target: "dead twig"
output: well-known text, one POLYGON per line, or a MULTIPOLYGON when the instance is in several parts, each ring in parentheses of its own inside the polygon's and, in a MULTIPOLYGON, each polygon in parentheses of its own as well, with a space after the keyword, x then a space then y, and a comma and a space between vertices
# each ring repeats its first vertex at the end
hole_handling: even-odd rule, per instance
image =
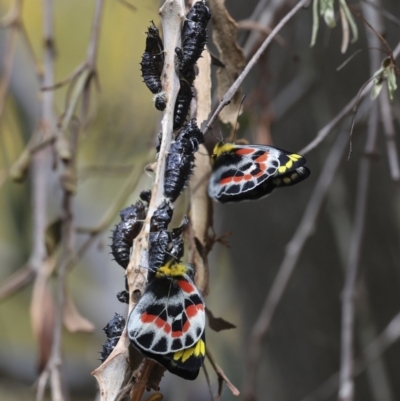
MULTIPOLYGON (((299 153, 304 154, 308 153, 319 145, 332 131, 344 118, 353 112, 354 114, 354 109, 359 103, 370 91, 373 84, 371 80, 364 88, 363 88, 361 92, 352 99, 332 120, 321 129, 318 132, 316 136, 307 146, 302 149, 299 153)), ((399 42, 393 52, 393 56, 396 58, 400 52, 400 44, 399 42)))
MULTIPOLYGON (((238 26, 239 30, 250 30, 257 31, 262 33, 266 36, 272 32, 272 28, 263 25, 256 21, 251 20, 247 18, 246 20, 242 20, 238 22, 238 26)), ((280 46, 289 53, 291 58, 296 62, 299 58, 296 52, 288 42, 279 34, 277 34, 274 39, 278 44, 280 46)))
MULTIPOLYGON (((370 173, 372 160, 370 156, 375 153, 376 141, 378 133, 378 105, 374 103, 370 112, 367 136, 363 157, 360 161, 358 175, 353 227, 350 239, 349 255, 346 272, 342 300, 341 354, 341 361, 339 383, 339 393, 338 397, 340 401, 352 401, 354 398, 354 379, 353 374, 354 352, 354 331, 356 287, 359 271, 362 241, 364 236, 370 173)), ((371 76, 379 68, 380 62, 379 56, 375 51, 370 51, 370 66, 371 76)), ((376 35, 366 28, 367 39, 371 48, 379 46, 379 41, 376 35)), ((373 18, 375 27, 379 30, 378 26, 382 26, 382 21, 378 18, 378 14, 369 8, 371 18, 373 18)))
POLYGON ((292 9, 290 12, 285 15, 282 19, 274 28, 271 32, 269 36, 266 38, 257 51, 250 60, 242 72, 223 97, 220 103, 203 130, 203 133, 206 134, 224 107, 230 102, 242 83, 251 70, 258 61, 261 56, 266 49, 279 32, 294 15, 303 7, 308 4, 309 0, 300 0, 292 9))
MULTIPOLYGON (((366 347, 363 353, 366 358, 357 360, 354 364, 354 376, 357 376, 364 372, 367 367, 377 360, 395 343, 400 340, 400 313, 398 313, 390 322, 377 338, 366 347)), ((322 384, 312 392, 300 401, 321 401, 330 398, 337 391, 339 382, 339 372, 336 372, 322 384)))
POLYGON ((388 90, 386 86, 382 87, 382 92, 379 98, 379 104, 382 124, 386 141, 386 146, 391 176, 392 180, 396 181, 400 181, 400 175, 399 158, 395 140, 396 134, 393 120, 392 109, 389 98, 388 90))
POLYGON ((3 115, 6 99, 8 89, 12 70, 15 53, 17 37, 20 30, 21 24, 22 0, 15 0, 11 7, 10 11, 8 13, 2 20, 2 25, 10 28, 8 35, 5 54, 3 61, 3 73, 0 80, 0 117, 3 115))
POLYGON ((234 396, 239 396, 240 394, 239 390, 232 384, 222 369, 215 361, 209 349, 210 348, 207 348, 206 353, 206 355, 209 361, 212 366, 218 377, 218 381, 219 385, 217 399, 218 400, 220 399, 222 391, 222 385, 224 382, 234 396))
POLYGON ((286 247, 285 256, 279 268, 275 279, 268 294, 258 318, 251 331, 248 343, 248 348, 246 368, 246 375, 244 385, 244 399, 249 401, 255 399, 255 394, 258 376, 257 374, 262 352, 262 345, 269 331, 273 318, 295 268, 301 253, 308 239, 312 234, 326 195, 340 165, 347 142, 347 132, 341 131, 336 140, 329 154, 296 232, 286 247))
MULTIPOLYGON (((78 137, 80 125, 74 118, 75 110, 78 99, 81 94, 83 100, 88 90, 91 76, 95 74, 95 66, 98 43, 98 38, 103 0, 97 0, 91 39, 88 48, 87 62, 88 68, 87 76, 83 73, 79 78, 72 95, 72 102, 68 105, 65 117, 59 127, 59 134, 57 140, 59 154, 64 162, 64 170, 60 177, 61 185, 63 189, 62 212, 62 252, 58 268, 57 285, 57 298, 52 339, 51 353, 45 369, 38 380, 37 400, 42 401, 48 379, 50 383, 53 400, 62 401, 66 400, 68 396, 63 385, 62 372, 62 355, 61 350, 63 317, 66 304, 66 282, 67 270, 70 256, 73 252, 74 232, 73 227, 72 198, 76 189, 76 161, 78 137), (69 133, 67 138, 67 129, 69 133), (62 149, 60 144, 64 145, 62 149)), ((48 87, 53 86, 53 64, 54 52, 53 29, 53 13, 51 0, 44 0, 45 16, 44 20, 45 54, 45 62, 43 86, 48 87)), ((53 115, 53 109, 52 91, 43 92, 44 103, 49 117, 53 115)), ((82 107, 81 117, 85 118, 85 111, 82 107)))
POLYGON ((371 111, 368 129, 367 144, 365 150, 365 155, 360 162, 355 212, 355 217, 352 235, 351 234, 349 257, 343 293, 342 306, 342 333, 341 337, 342 343, 339 400, 344 401, 350 401, 354 398, 353 365, 354 319, 355 315, 354 304, 356 281, 357 281, 361 247, 364 231, 369 180, 371 158, 369 157, 375 149, 375 143, 377 135, 378 121, 376 104, 371 111))

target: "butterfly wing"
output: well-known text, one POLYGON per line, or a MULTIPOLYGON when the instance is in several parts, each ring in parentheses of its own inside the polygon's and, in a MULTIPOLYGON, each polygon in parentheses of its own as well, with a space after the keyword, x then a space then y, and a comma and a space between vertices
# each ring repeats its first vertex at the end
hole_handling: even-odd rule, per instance
POLYGON ((172 353, 164 355, 141 351, 145 356, 156 361, 162 365, 172 373, 187 380, 193 380, 197 378, 200 369, 204 362, 206 345, 205 344, 205 333, 204 331, 201 337, 192 347, 172 353))
POLYGON ((167 354, 187 349, 194 346, 200 339, 205 329, 205 319, 204 302, 199 292, 187 274, 176 279, 166 278, 154 278, 149 284, 145 293, 130 314, 127 325, 129 338, 140 350, 154 354, 167 354))
POLYGON ((253 199, 257 199, 268 194, 274 189, 274 185, 267 184, 261 185, 273 177, 277 177, 291 172, 304 165, 306 162, 305 158, 300 155, 269 146, 259 145, 236 145, 228 144, 221 147, 215 160, 209 186, 209 195, 220 202, 239 201, 253 199))
POLYGON ((302 166, 293 171, 290 171, 272 178, 272 185, 275 187, 291 186, 296 184, 304 180, 309 177, 310 173, 310 171, 307 167, 303 166, 302 166))

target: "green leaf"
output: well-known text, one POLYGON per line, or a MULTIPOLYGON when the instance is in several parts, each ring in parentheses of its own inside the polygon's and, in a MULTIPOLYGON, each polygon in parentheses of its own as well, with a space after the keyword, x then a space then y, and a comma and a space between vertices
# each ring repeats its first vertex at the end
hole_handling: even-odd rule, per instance
POLYGON ((313 3, 313 20, 312 35, 311 42, 310 46, 312 47, 315 45, 316 41, 316 39, 319 27, 318 5, 319 0, 314 0, 313 3))

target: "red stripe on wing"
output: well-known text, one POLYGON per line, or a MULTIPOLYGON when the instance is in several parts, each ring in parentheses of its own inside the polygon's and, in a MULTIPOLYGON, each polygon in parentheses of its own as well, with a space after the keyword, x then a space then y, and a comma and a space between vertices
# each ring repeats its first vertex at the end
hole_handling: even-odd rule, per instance
POLYGON ((191 325, 189 321, 186 321, 182 329, 183 333, 186 333, 189 329, 191 325))
POLYGON ((147 312, 146 312, 142 314, 140 320, 144 323, 151 323, 155 321, 157 317, 158 316, 147 314, 147 312))
POLYGON ((178 283, 179 287, 185 292, 187 293, 191 293, 195 291, 195 289, 192 284, 185 280, 179 280, 178 283))
POLYGON ((255 150, 251 148, 241 148, 237 150, 234 152, 238 155, 247 155, 251 154, 255 152, 255 150))
POLYGON ((225 185, 231 183, 233 179, 233 177, 228 177, 220 180, 220 185, 225 185))
POLYGON ((257 157, 254 161, 257 163, 265 163, 268 159, 268 154, 266 152, 261 155, 262 156, 257 157))
POLYGON ((188 318, 190 318, 194 317, 197 313, 198 311, 196 305, 191 305, 187 307, 185 311, 188 318))

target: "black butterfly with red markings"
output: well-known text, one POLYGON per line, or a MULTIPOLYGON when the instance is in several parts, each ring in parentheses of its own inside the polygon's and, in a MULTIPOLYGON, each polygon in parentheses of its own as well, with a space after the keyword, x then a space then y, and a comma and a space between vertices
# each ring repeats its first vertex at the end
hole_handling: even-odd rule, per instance
POLYGON ((172 257, 169 262, 157 269, 153 278, 149 283, 144 294, 128 318, 127 331, 131 342, 147 357, 155 360, 171 372, 187 380, 195 380, 204 361, 205 353, 205 308, 203 298, 193 282, 194 270, 192 266, 176 262, 172 257))
POLYGON ((259 199, 270 194, 275 188, 294 185, 306 179, 310 174, 310 170, 305 166, 306 160, 303 156, 266 145, 247 145, 225 144, 221 142, 214 147, 212 157, 213 169, 208 188, 209 196, 222 203, 259 199))

